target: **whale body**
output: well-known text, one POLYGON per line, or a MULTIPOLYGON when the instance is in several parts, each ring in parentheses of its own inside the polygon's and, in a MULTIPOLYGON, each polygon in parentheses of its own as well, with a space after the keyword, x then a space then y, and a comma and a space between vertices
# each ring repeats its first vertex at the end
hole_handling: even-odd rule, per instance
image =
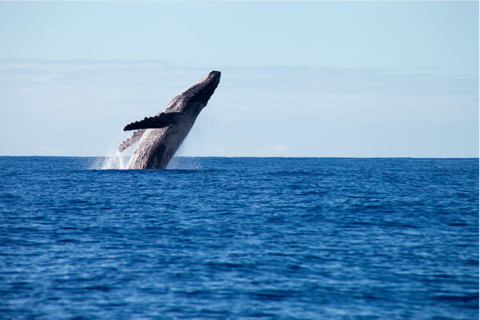
POLYGON ((147 117, 142 120, 130 123, 123 128, 124 131, 137 130, 132 137, 126 140, 120 145, 119 150, 121 152, 138 141, 139 142, 127 166, 128 169, 165 169, 179 147, 188 134, 201 110, 206 106, 210 98, 219 84, 221 72, 217 71, 212 71, 208 75, 173 99, 163 111, 152 117, 147 117))

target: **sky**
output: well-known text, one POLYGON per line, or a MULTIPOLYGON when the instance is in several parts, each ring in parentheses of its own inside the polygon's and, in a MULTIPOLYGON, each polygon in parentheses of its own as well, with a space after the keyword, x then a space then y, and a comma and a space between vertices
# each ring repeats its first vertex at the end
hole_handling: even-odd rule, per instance
POLYGON ((221 82, 178 154, 187 156, 386 157, 479 157, 479 1, 463 2, 380 2, 199 2, 0 2, 0 133, 4 138, 0 144, 0 156, 105 156, 130 135, 121 131, 124 125, 162 111, 172 98, 215 69, 222 72, 221 82))

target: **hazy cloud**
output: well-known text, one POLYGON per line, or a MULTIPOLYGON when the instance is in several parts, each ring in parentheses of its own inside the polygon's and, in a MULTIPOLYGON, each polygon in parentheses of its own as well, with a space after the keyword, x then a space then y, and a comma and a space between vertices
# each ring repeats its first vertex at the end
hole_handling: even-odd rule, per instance
MULTIPOLYGON (((199 117, 182 150, 184 156, 345 156, 362 157, 393 156, 431 157, 478 157, 478 78, 430 75, 427 70, 346 69, 294 67, 231 67, 220 68, 223 79, 208 105, 199 117)), ((57 155, 90 156, 105 155, 118 138, 122 127, 127 123, 160 112, 173 97, 206 75, 215 67, 178 67, 164 61, 86 60, 0 60, 0 133, 7 138, 0 146, 0 155, 57 155)))

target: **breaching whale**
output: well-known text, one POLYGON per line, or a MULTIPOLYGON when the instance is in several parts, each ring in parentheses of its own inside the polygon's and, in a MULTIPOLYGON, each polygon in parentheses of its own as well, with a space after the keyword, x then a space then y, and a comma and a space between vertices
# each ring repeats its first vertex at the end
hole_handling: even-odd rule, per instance
POLYGON ((179 147, 188 134, 200 112, 206 105, 219 83, 221 73, 218 71, 212 71, 208 75, 173 99, 167 106, 165 110, 152 117, 145 117, 143 120, 130 123, 123 128, 124 131, 137 130, 132 137, 126 140, 120 145, 119 150, 121 152, 138 141, 139 142, 127 166, 128 169, 165 169, 179 147))

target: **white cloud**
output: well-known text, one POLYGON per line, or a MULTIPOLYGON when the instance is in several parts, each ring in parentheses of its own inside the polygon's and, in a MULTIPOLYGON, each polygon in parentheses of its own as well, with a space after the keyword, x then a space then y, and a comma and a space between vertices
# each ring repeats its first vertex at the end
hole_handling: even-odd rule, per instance
MULTIPOLYGON (((425 157, 478 157, 478 78, 431 76, 421 70, 422 74, 383 70, 292 67, 224 67, 219 87, 198 119, 181 153, 187 156, 344 156, 361 157, 394 156, 425 157)), ((52 155, 95 156, 105 155, 125 124, 160 112, 173 97, 214 69, 209 67, 176 67, 164 61, 81 60, 0 60, 0 134, 7 138, 0 146, 0 155, 46 155, 51 149, 52 155)))

